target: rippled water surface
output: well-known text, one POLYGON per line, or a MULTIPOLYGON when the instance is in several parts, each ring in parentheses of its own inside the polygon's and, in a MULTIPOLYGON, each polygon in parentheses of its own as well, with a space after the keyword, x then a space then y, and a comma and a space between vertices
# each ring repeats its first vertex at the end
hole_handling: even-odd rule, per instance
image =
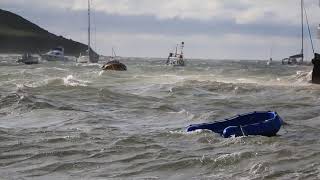
POLYGON ((162 65, 165 60, 153 59, 126 59, 122 61, 128 66, 128 72, 102 72, 99 64, 85 64, 49 62, 36 65, 16 65, 12 56, 1 56, 0 61, 0 179, 168 179, 320 179, 320 86, 309 83, 312 66, 283 66, 278 63, 268 66, 262 61, 235 61, 189 60, 186 67, 171 67, 162 65), (276 110, 286 123, 275 138, 252 136, 226 139, 207 131, 191 133, 185 133, 185 127, 193 123, 209 122, 242 113, 260 110, 276 110))

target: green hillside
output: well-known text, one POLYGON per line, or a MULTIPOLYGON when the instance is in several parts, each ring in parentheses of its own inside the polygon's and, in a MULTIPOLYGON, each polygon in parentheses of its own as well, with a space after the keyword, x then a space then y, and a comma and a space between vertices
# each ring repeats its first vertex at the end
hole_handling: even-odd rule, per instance
POLYGON ((51 49, 58 46, 63 46, 65 50, 65 54, 68 55, 78 56, 82 52, 86 52, 87 46, 81 43, 65 38, 61 36, 57 36, 45 30, 20 16, 5 10, 0 10, 0 53, 20 53, 29 52, 36 53, 40 52, 42 53, 46 52, 51 49))

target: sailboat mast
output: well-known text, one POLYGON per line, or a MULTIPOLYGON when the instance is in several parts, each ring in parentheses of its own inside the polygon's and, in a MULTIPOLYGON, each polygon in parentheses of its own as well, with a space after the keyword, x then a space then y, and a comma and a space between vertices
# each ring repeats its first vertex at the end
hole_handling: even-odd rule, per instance
POLYGON ((91 24, 90 11, 90 0, 88 0, 88 55, 90 60, 91 51, 90 53, 91 49, 90 51, 91 47, 90 48, 91 44, 90 46, 91 38, 90 40, 91 37, 91 26, 90 28, 91 24))
POLYGON ((183 55, 184 42, 181 42, 181 53, 179 54, 183 55))
MULTIPOLYGON (((320 39, 320 23, 317 30, 318 32, 318 39, 320 39)), ((320 0, 319 1, 319 9, 320 7, 320 0)))
POLYGON ((116 54, 113 47, 112 48, 112 56, 115 57, 116 57, 116 54))
POLYGON ((175 56, 176 58, 178 51, 177 53, 179 44, 177 44, 175 50, 175 56))
POLYGON ((304 59, 304 11, 303 13, 304 8, 304 4, 303 0, 301 0, 301 31, 302 29, 301 34, 301 39, 302 37, 301 42, 301 47, 302 49, 301 48, 302 60, 301 59, 302 63, 304 59))

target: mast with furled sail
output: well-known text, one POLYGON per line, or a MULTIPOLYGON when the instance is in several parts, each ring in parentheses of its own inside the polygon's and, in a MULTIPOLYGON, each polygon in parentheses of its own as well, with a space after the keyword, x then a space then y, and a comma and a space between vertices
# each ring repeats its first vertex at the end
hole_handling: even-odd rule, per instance
POLYGON ((88 52, 89 60, 91 63, 91 42, 90 44, 91 40, 91 23, 90 8, 90 0, 88 0, 88 42, 87 47, 88 45, 88 52))
POLYGON ((320 39, 320 23, 317 29, 318 35, 318 39, 320 39))
MULTIPOLYGON (((320 23, 317 29, 318 39, 320 39, 320 23)), ((319 1, 319 9, 320 7, 320 0, 319 1)))
POLYGON ((78 59, 77 57, 77 62, 82 63, 97 63, 99 59, 99 55, 92 50, 91 45, 91 3, 90 1, 92 0, 88 0, 88 14, 87 12, 88 18, 88 26, 87 37, 88 35, 87 49, 85 55, 81 55, 81 53, 78 59))
MULTIPOLYGON (((304 58, 304 19, 305 17, 308 24, 307 14, 306 16, 306 10, 304 6, 304 0, 301 0, 300 4, 301 18, 301 52, 298 54, 287 57, 289 58, 285 58, 282 60, 282 64, 292 64, 290 65, 297 64, 303 64, 304 58)), ((310 34, 310 29, 309 32, 310 34)), ((309 30, 309 27, 308 28, 309 30)))
POLYGON ((304 58, 304 13, 303 8, 304 10, 304 4, 303 0, 301 0, 301 29, 302 27, 301 32, 301 63, 303 62, 304 58))

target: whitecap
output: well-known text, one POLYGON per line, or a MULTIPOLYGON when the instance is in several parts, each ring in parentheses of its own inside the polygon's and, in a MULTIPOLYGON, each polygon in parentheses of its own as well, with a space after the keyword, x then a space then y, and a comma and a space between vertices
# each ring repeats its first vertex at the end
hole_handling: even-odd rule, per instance
POLYGON ((67 77, 63 78, 64 85, 67 86, 88 86, 87 84, 90 82, 86 81, 85 81, 74 78, 73 75, 68 75, 67 77))
POLYGON ((255 164, 250 168, 250 174, 255 175, 263 174, 269 171, 270 169, 270 165, 268 163, 262 162, 262 163, 260 162, 255 164))

